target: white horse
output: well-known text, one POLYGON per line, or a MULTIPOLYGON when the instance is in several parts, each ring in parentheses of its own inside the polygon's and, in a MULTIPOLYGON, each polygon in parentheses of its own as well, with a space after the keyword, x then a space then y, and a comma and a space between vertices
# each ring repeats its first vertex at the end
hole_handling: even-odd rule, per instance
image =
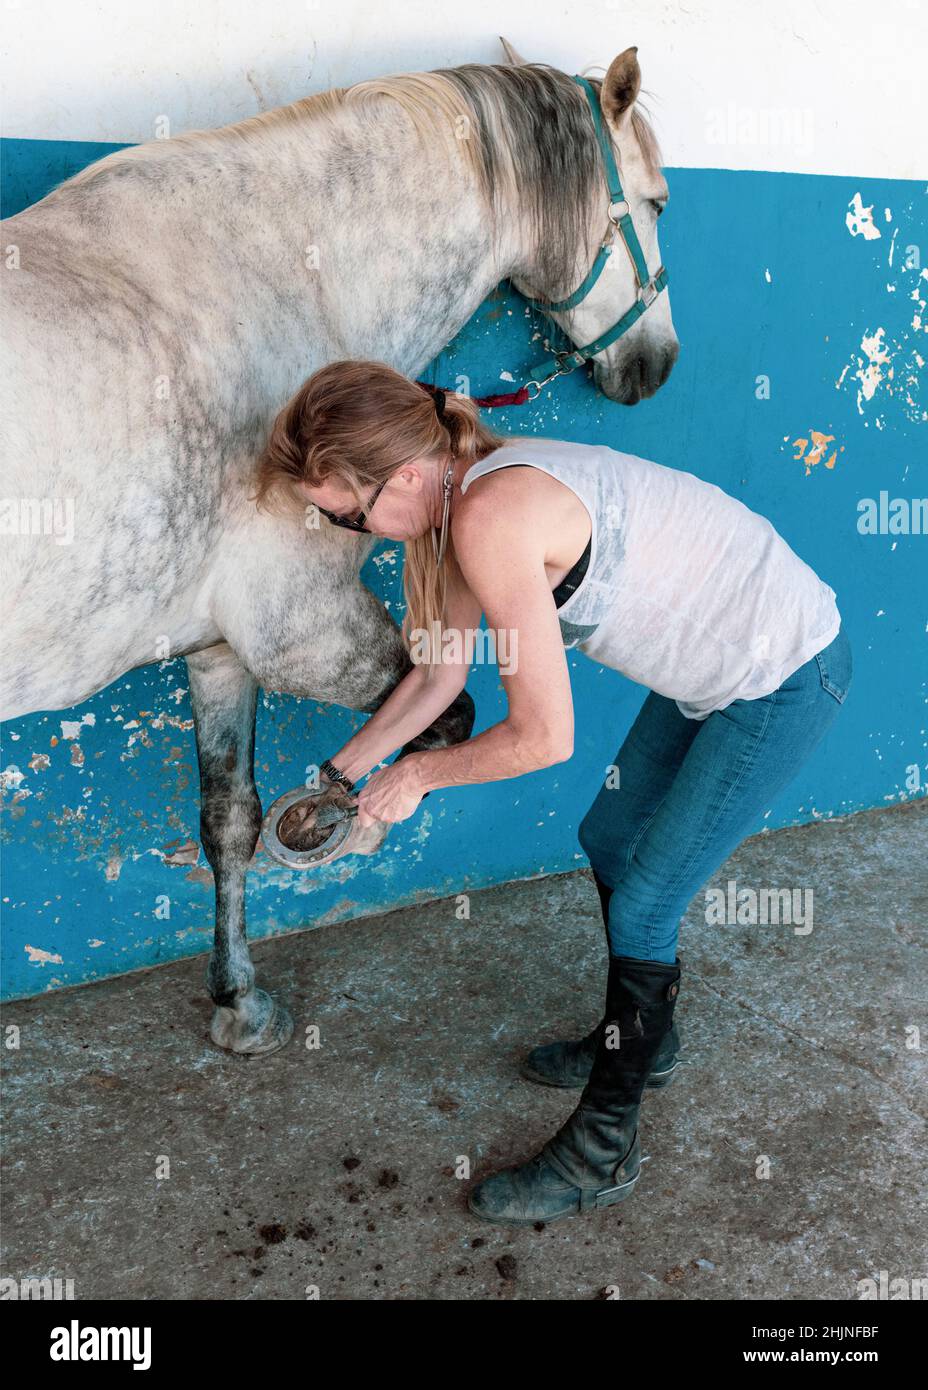
MULTIPOLYGON (((602 163, 584 94, 569 76, 543 65, 523 65, 507 47, 508 62, 377 79, 316 96, 218 130, 196 132, 113 152, 4 224, 3 497, 5 635, 0 718, 73 706, 132 669, 170 655, 187 657, 200 767, 202 842, 216 880, 216 931, 208 973, 215 1042, 240 1053, 266 1053, 287 1041, 293 1021, 255 982, 245 934, 244 883, 262 819, 252 768, 258 685, 370 712, 410 666, 396 625, 358 576, 371 542, 334 528, 261 513, 250 499, 255 461, 276 413, 310 372, 335 358, 378 359, 415 376, 440 352, 505 276, 525 293, 553 300, 585 275, 607 222, 602 163), (53 504, 73 518, 69 538, 27 523, 53 504)), ((648 265, 659 264, 655 219, 667 193, 650 130, 635 104, 641 80, 634 49, 615 58, 597 91, 648 265)), ((677 351, 665 293, 623 338, 595 359, 596 382, 612 399, 631 402, 658 389, 677 351)), ((635 300, 631 261, 623 255, 579 307, 556 318, 576 343, 594 338, 635 300)), ((416 745, 435 745, 468 737, 474 708, 465 693, 416 745)))

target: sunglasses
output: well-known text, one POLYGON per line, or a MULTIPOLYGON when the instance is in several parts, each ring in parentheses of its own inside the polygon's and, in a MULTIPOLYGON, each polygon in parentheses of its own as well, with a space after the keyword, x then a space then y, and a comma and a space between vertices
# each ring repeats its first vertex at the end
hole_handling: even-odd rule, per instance
POLYGON ((380 494, 388 480, 384 480, 381 484, 377 486, 370 499, 365 510, 350 518, 341 516, 318 505, 318 510, 334 525, 357 532, 367 532, 366 523, 380 494))

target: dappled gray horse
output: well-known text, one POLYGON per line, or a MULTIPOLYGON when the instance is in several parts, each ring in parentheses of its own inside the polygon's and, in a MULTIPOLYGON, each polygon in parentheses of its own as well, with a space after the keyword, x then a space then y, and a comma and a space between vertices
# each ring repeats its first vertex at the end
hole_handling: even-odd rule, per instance
MULTIPOLYGON (((287 1041, 293 1022, 255 982, 245 934, 244 887, 262 816, 252 772, 258 685, 370 712, 410 667, 397 627, 358 576, 371 542, 337 529, 259 512, 251 499, 254 465, 275 414, 310 372, 336 358, 378 359, 414 376, 452 339, 495 285, 508 275, 524 293, 555 299, 585 275, 607 222, 602 163, 585 97, 569 76, 544 66, 523 65, 509 52, 510 62, 379 79, 312 97, 237 124, 114 152, 3 225, 5 346, 3 463, 5 644, 0 716, 74 706, 132 668, 173 655, 187 657, 201 777, 201 834, 216 887, 216 933, 208 974, 215 1042, 241 1053, 265 1053, 287 1041), (36 498, 73 505, 72 543, 15 524, 36 498)), ((647 264, 658 265, 656 218, 667 194, 651 132, 634 104, 641 81, 634 49, 612 62, 599 95, 647 264)), ((658 388, 677 353, 666 293, 594 363, 598 385, 611 398, 630 403, 658 388)), ((636 294, 630 260, 620 255, 580 306, 555 317, 576 343, 593 338, 626 309, 636 294)), ((469 735, 474 709, 465 693, 422 737, 419 747, 461 740, 469 735)), ((381 842, 369 831, 362 852, 381 842)))

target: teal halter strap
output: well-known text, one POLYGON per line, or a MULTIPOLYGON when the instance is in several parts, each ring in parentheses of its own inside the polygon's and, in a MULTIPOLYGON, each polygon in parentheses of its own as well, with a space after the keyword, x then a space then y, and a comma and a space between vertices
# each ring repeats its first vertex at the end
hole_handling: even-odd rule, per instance
POLYGON ((654 276, 650 276, 623 190, 609 135, 604 126, 599 102, 594 88, 586 78, 576 75, 572 78, 585 91, 603 161, 605 177, 610 198, 609 227, 588 274, 580 286, 567 298, 556 302, 527 299, 531 305, 547 315, 572 309, 584 299, 599 279, 613 252, 616 236, 620 236, 632 262, 638 288, 635 301, 629 310, 609 329, 592 342, 568 352, 562 351, 533 367, 528 385, 536 387, 536 394, 544 384, 558 376, 568 374, 609 346, 630 329, 668 283, 667 270, 661 265, 654 276))

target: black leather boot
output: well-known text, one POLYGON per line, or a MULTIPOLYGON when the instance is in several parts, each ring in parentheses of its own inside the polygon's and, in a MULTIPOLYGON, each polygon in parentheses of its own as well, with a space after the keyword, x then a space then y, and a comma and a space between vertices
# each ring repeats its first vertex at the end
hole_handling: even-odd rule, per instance
POLYGON ((490 1176, 471 1192, 468 1204, 474 1215, 499 1224, 522 1226, 554 1221, 577 1213, 614 1204, 630 1196, 640 1174, 641 1155, 638 1134, 638 1117, 641 1098, 661 1042, 672 1026, 680 975, 679 965, 613 956, 610 960, 604 1026, 599 1030, 591 1073, 576 1110, 537 1156, 523 1165, 490 1176))
MULTIPOLYGON (((533 1048, 522 1064, 520 1070, 523 1077, 538 1084, 559 1088, 576 1089, 582 1088, 589 1078, 595 1055, 597 1039, 602 1026, 601 1022, 591 1033, 578 1040, 561 1040, 533 1048)), ((674 1023, 662 1041, 646 1083, 646 1088, 661 1088, 669 1084, 680 1065, 681 1038, 678 1025, 674 1023)))
MULTIPOLYGON (((602 1026, 602 1021, 589 1034, 578 1040, 560 1040, 533 1048, 522 1064, 520 1070, 523 1077, 536 1083, 559 1088, 581 1088, 586 1084, 592 1067, 599 1032, 602 1026)), ((663 1039, 646 1084, 650 1088, 660 1088, 669 1084, 680 1064, 681 1039, 678 1027, 674 1024, 663 1039)), ((599 895, 608 948, 608 915, 611 890, 594 870, 593 875, 599 895)))

